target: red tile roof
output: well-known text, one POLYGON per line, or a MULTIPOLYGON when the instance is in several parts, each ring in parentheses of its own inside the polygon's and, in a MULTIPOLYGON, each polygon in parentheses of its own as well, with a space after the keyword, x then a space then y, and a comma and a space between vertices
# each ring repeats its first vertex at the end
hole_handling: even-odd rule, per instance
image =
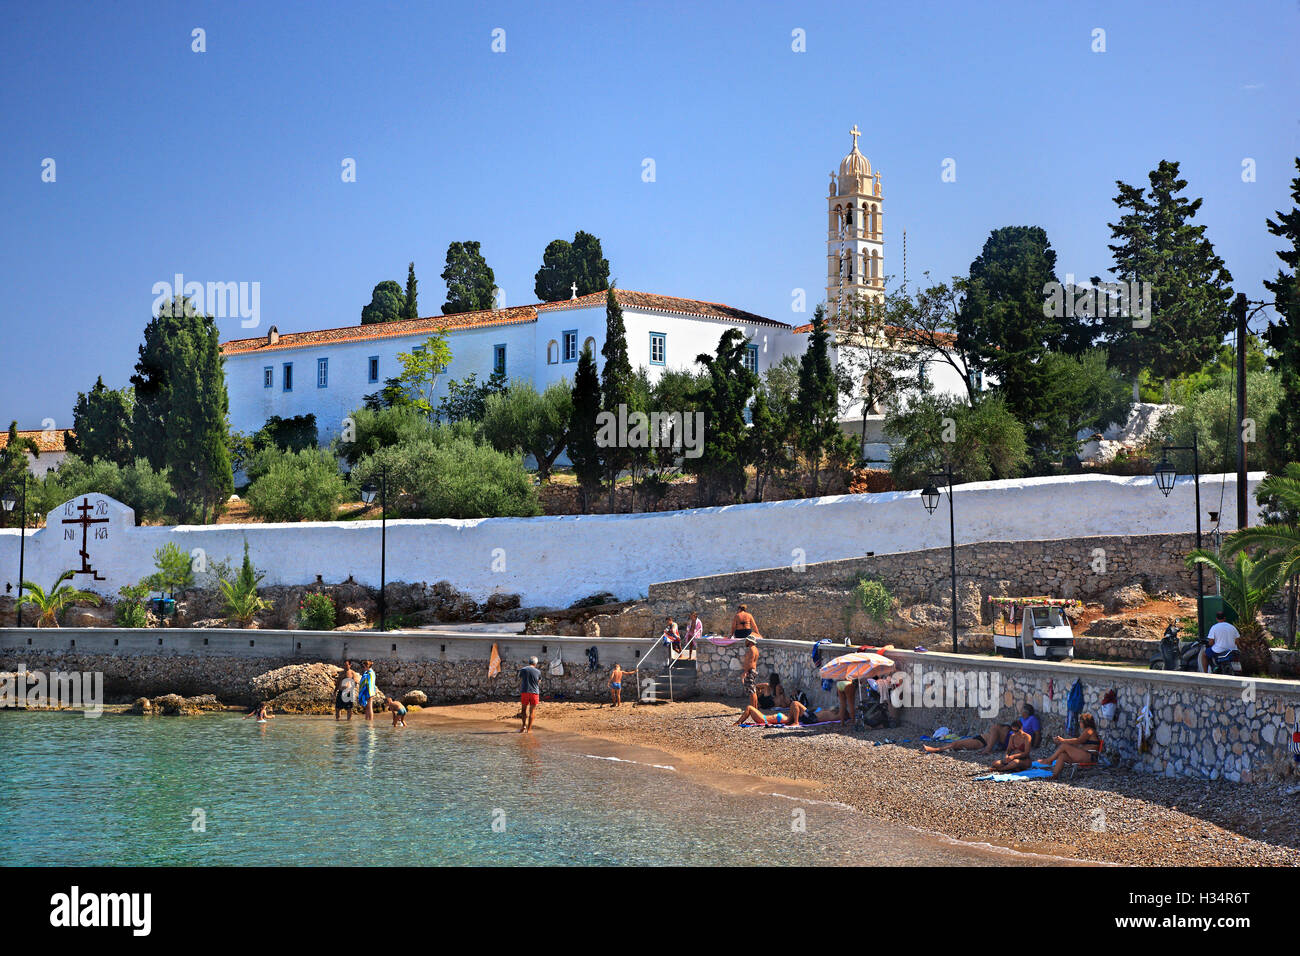
MULTIPOLYGON (((762 324, 789 329, 788 324, 726 305, 721 303, 641 292, 624 289, 615 289, 615 295, 622 307, 650 310, 731 320, 743 324, 762 324)), ((551 311, 575 308, 584 308, 604 302, 606 294, 603 290, 572 299, 540 304, 536 307, 540 311, 551 311)))
MULTIPOLYGON (((66 451, 63 429, 53 429, 49 430, 18 430, 18 437, 23 438, 29 438, 34 441, 41 453, 54 453, 66 451)), ((7 447, 8 439, 8 431, 3 429, 0 433, 0 448, 7 447)))
MULTIPOLYGON (((484 310, 458 314, 293 333, 281 333, 272 345, 269 336, 233 340, 221 344, 222 354, 229 355, 293 348, 313 345, 384 339, 422 334, 432 334, 441 329, 453 330, 536 322, 539 312, 591 307, 604 302, 606 292, 598 291, 575 299, 495 310, 484 310)), ((786 324, 719 303, 617 289, 615 294, 623 308, 636 308, 730 320, 741 324, 762 324, 788 329, 786 324)))
POLYGON ((537 321, 537 310, 535 306, 524 306, 497 310, 487 310, 338 328, 279 334, 273 345, 267 336, 233 340, 221 344, 222 354, 227 355, 300 347, 319 344, 332 344, 355 341, 375 340, 421 334, 433 334, 439 330, 497 326, 537 321))

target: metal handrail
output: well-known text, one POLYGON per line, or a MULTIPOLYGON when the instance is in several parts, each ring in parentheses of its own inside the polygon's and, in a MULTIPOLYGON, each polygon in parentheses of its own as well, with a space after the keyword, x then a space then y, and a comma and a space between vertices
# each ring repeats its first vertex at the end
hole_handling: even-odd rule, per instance
POLYGON ((633 671, 636 678, 637 690, 637 702, 640 702, 641 687, 639 673, 642 664, 661 646, 667 646, 669 659, 666 670, 669 681, 669 690, 670 700, 675 700, 673 690, 672 669, 678 661, 682 659, 687 651, 695 642, 694 635, 683 645, 681 651, 674 652, 670 643, 665 643, 663 635, 655 638, 651 647, 634 666, 633 671))

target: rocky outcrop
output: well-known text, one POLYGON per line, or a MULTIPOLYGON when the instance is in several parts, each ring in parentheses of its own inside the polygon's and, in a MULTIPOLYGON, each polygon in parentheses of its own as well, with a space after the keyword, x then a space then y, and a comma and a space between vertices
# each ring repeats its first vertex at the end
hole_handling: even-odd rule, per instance
POLYGON ((208 694, 186 697, 176 694, 164 694, 151 700, 144 697, 138 698, 126 713, 140 715, 192 716, 212 711, 221 711, 225 709, 213 694, 208 694))

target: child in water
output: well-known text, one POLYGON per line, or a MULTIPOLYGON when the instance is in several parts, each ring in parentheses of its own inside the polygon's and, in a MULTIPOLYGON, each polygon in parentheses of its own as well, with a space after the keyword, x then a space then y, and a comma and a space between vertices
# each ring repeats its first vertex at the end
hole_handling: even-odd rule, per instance
POLYGON ((397 726, 406 727, 405 720, 407 709, 400 701, 390 698, 388 702, 388 709, 393 715, 393 725, 395 729, 397 726))
POLYGON ((275 717, 268 702, 261 702, 254 710, 244 716, 243 720, 255 716, 258 723, 263 723, 275 717))

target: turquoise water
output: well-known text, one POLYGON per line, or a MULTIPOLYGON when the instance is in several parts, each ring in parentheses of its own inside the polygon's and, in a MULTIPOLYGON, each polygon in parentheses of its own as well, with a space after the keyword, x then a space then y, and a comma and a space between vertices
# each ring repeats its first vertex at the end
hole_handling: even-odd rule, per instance
POLYGON ((390 722, 281 717, 262 725, 223 713, 194 718, 84 717, 78 714, 0 712, 0 865, 513 865, 897 863, 951 865, 1035 862, 1031 858, 982 850, 876 822, 846 808, 759 792, 725 793, 665 765, 608 760, 580 737, 538 734, 527 737, 490 727, 392 729, 390 722), (196 809, 202 811, 206 830, 195 832, 196 809))

